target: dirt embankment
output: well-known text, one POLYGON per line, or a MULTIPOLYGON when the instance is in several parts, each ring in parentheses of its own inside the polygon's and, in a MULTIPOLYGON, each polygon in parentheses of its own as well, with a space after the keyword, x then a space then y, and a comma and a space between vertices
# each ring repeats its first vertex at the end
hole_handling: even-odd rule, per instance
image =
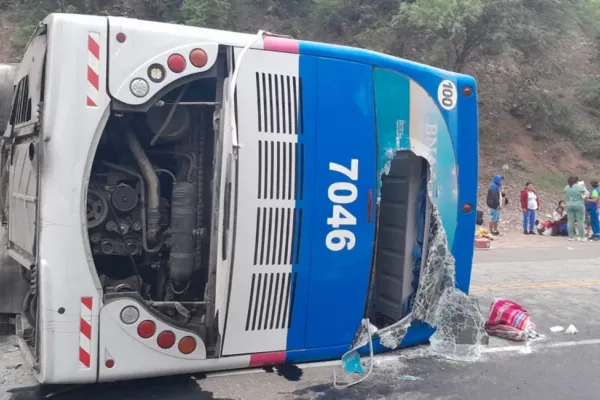
POLYGON ((553 118, 556 124, 563 122, 567 129, 574 128, 567 133, 559 133, 541 122, 513 116, 510 111, 515 102, 507 84, 513 76, 517 76, 520 67, 509 60, 499 60, 493 63, 474 63, 473 73, 479 81, 480 109, 480 155, 478 208, 488 216, 485 197, 494 174, 502 174, 505 178, 505 188, 510 201, 504 212, 501 230, 508 232, 519 232, 523 229, 519 195, 526 182, 532 181, 541 199, 541 208, 537 218, 544 218, 551 213, 563 196, 563 191, 568 175, 577 176, 588 184, 593 179, 600 179, 600 161, 592 157, 584 157, 583 153, 600 134, 597 117, 583 104, 580 89, 588 77, 598 77, 598 53, 596 45, 578 32, 572 32, 564 35, 548 61, 554 68, 541 74, 534 86, 537 91, 569 111, 568 115, 549 112, 547 118, 553 118), (583 136, 583 130, 592 136, 583 136))

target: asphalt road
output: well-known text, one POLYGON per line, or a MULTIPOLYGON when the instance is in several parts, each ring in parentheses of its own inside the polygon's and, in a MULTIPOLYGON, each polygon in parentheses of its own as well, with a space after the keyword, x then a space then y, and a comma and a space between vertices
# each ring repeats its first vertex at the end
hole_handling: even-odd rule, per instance
MULTIPOLYGON (((289 399, 338 399, 342 400, 385 399, 462 399, 466 400, 519 399, 598 399, 600 366, 600 314, 597 310, 600 291, 600 246, 595 243, 564 243, 562 247, 537 249, 500 249, 476 252, 472 283, 472 294, 478 298, 485 314, 493 297, 509 298, 528 308, 539 330, 546 338, 526 345, 513 343, 493 338, 483 352, 482 358, 475 362, 451 361, 429 356, 426 346, 377 357, 372 375, 365 381, 349 389, 337 390, 332 387, 332 371, 338 367, 336 362, 285 367, 268 370, 251 370, 200 376, 173 377, 79 388, 56 394, 57 399, 181 400, 236 399, 250 400, 289 399), (565 327, 574 324, 580 332, 575 336, 550 332, 549 328, 556 325, 565 327)), ((39 400, 44 395, 21 364, 19 353, 13 350, 10 338, 4 338, 0 343, 0 400, 39 400)))

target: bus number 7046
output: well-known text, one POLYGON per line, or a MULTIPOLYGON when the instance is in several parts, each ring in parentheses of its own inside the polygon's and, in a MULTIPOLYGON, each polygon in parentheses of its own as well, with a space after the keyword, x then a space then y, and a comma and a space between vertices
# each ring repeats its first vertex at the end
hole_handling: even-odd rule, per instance
POLYGON ((338 229, 342 226, 354 226, 358 223, 356 217, 343 206, 355 202, 358 196, 358 191, 356 186, 353 182, 358 181, 358 171, 359 163, 358 159, 352 159, 350 169, 336 163, 330 162, 328 170, 338 172, 346 177, 351 181, 340 181, 332 183, 328 189, 328 198, 333 203, 332 216, 327 219, 327 224, 334 228, 327 234, 326 241, 327 248, 332 251, 340 251, 346 248, 351 251, 355 246, 356 241, 354 233, 348 229, 338 229))

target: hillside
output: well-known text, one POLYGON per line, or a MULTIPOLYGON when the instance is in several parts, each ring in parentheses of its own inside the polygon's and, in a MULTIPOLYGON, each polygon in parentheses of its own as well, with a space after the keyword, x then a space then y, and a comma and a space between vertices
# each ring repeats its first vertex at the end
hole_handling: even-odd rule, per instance
POLYGON ((119 15, 249 32, 264 29, 304 39, 332 42, 368 48, 473 75, 478 79, 480 102, 480 192, 483 197, 494 172, 504 174, 511 202, 506 218, 505 226, 519 225, 518 192, 527 180, 533 181, 542 196, 544 214, 562 197, 562 188, 568 174, 575 174, 587 181, 596 177, 600 152, 600 59, 598 52, 598 33, 600 29, 600 0, 371 0, 144 0, 0 0, 0 62, 18 60, 18 55, 38 19, 53 11, 119 15))

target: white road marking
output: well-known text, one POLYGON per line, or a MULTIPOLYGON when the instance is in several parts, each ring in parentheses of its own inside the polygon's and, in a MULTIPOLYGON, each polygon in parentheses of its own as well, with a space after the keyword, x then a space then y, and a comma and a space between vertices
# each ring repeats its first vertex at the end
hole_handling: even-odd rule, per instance
POLYGON ((523 345, 506 346, 502 347, 496 347, 486 348, 482 349, 482 353, 487 354, 499 353, 506 352, 526 352, 530 349, 540 349, 571 347, 586 345, 600 345, 600 339, 589 339, 587 340, 558 342, 543 344, 536 344, 530 343, 523 345))
MULTIPOLYGON (((587 339, 587 340, 556 342, 550 343, 538 341, 528 342, 522 345, 517 345, 497 347, 488 347, 481 350, 481 354, 510 353, 514 353, 529 354, 536 350, 571 347, 590 345, 600 345, 600 339, 587 339)), ((392 355, 387 354, 375 356, 376 365, 380 366, 384 364, 399 362, 399 358, 414 358, 425 357, 429 355, 423 348, 406 349, 403 352, 392 355)), ((220 377, 267 373, 263 368, 255 368, 254 369, 208 373, 206 377, 220 377)), ((340 360, 332 360, 334 361, 315 362, 295 365, 302 370, 314 368, 335 367, 340 365, 340 360)))

